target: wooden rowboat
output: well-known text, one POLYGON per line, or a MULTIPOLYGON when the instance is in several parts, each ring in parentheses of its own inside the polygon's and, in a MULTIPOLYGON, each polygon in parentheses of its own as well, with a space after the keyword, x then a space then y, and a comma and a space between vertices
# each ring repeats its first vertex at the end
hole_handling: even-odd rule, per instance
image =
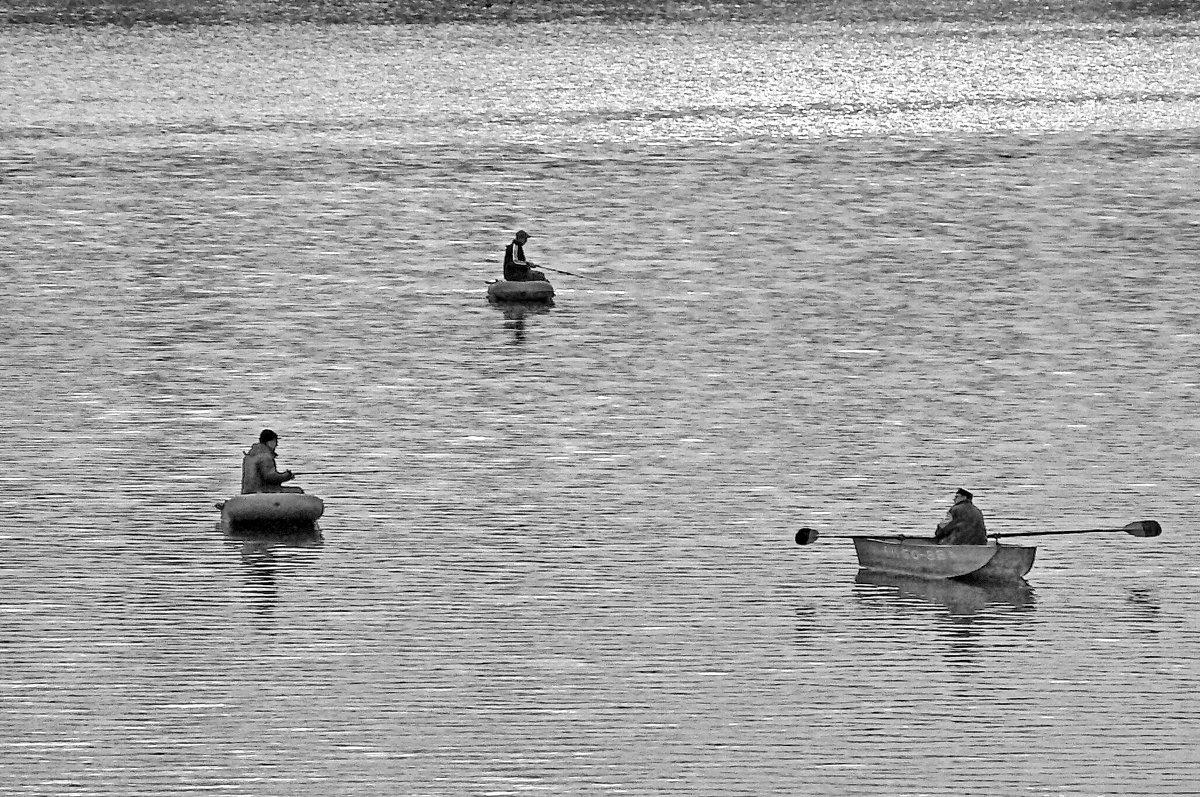
POLYGON ((490 302, 515 302, 544 303, 552 301, 554 294, 553 288, 549 282, 544 280, 514 281, 499 280, 488 285, 488 296, 490 302))
POLYGON ((229 531, 252 530, 311 530, 316 528, 316 521, 323 514, 324 504, 320 498, 308 494, 291 492, 240 494, 216 505, 222 512, 221 525, 229 531))
POLYGON ((926 538, 896 538, 853 536, 853 541, 860 566, 870 570, 931 579, 957 578, 1002 581, 1010 581, 1022 578, 1032 568, 1036 549, 1032 547, 1002 545, 994 542, 986 545, 939 545, 926 538))

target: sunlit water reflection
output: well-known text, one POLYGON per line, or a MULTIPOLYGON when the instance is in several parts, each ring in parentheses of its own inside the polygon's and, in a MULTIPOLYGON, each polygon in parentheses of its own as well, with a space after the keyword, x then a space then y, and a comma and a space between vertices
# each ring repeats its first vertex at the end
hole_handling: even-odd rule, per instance
POLYGON ((683 793, 706 794, 1189 794, 1196 778, 1196 568, 1186 548, 1195 466, 1197 179, 1197 45, 1193 29, 1101 30, 548 25, 527 27, 0 30, 15 68, 0 74, 3 353, 0 366, 6 468, 0 473, 4 755, 0 791, 13 795, 683 793), (928 530, 958 485, 973 488, 993 530, 1085 529, 1156 517, 1167 531, 1154 541, 1113 534, 1042 539, 1028 583, 999 588, 904 581, 860 573, 848 543, 791 544, 799 524, 834 532, 928 530), (320 539, 232 539, 217 529, 214 503, 237 489, 240 453, 264 425, 281 432, 280 461, 328 503, 320 539), (483 294, 514 228, 531 230, 530 255, 561 271, 552 308, 493 308, 483 294), (521 34, 530 57, 504 57, 521 34))

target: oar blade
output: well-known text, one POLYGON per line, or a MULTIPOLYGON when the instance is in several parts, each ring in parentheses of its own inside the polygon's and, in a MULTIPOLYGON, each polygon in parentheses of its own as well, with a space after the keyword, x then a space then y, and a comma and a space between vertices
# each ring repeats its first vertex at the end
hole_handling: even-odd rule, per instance
POLYGON ((797 545, 807 545, 815 541, 819 535, 815 529, 805 527, 798 530, 796 534, 795 539, 797 545))
POLYGON ((1140 537, 1158 537, 1162 532, 1161 525, 1156 521, 1150 519, 1145 521, 1139 521, 1126 525, 1123 530, 1133 536, 1140 537))

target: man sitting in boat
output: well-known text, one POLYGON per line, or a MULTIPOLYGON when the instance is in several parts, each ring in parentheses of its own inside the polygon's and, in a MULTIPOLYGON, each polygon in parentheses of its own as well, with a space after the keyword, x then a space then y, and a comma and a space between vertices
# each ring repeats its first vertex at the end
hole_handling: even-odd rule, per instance
POLYGON ((279 473, 275 464, 278 435, 270 429, 263 429, 258 440, 244 456, 242 467, 242 494, 282 492, 303 493, 299 487, 282 487, 284 482, 292 480, 295 475, 289 470, 279 473))
POLYGON ((979 509, 972 502, 973 494, 961 488, 956 492, 953 504, 944 520, 938 524, 934 537, 936 543, 948 545, 983 545, 987 543, 987 534, 983 516, 979 509))
POLYGON ((526 262, 523 245, 530 236, 523 230, 519 230, 515 235, 514 240, 506 246, 503 273, 505 281, 530 281, 534 280, 545 281, 546 279, 543 272, 532 270, 532 263, 526 262))

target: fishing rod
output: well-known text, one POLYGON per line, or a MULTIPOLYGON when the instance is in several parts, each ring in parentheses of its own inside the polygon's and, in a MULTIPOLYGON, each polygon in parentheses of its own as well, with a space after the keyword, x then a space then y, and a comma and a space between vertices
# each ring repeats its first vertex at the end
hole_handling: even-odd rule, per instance
POLYGON ((529 263, 531 268, 539 268, 551 271, 557 273, 596 281, 607 284, 606 281, 587 275, 580 274, 535 263, 529 263))
MULTIPOLYGON (((552 272, 590 280, 598 282, 602 284, 612 284, 608 281, 588 275, 569 271, 527 261, 530 268, 535 268, 544 269, 552 272)), ((495 265, 490 262, 489 265, 495 265)))

